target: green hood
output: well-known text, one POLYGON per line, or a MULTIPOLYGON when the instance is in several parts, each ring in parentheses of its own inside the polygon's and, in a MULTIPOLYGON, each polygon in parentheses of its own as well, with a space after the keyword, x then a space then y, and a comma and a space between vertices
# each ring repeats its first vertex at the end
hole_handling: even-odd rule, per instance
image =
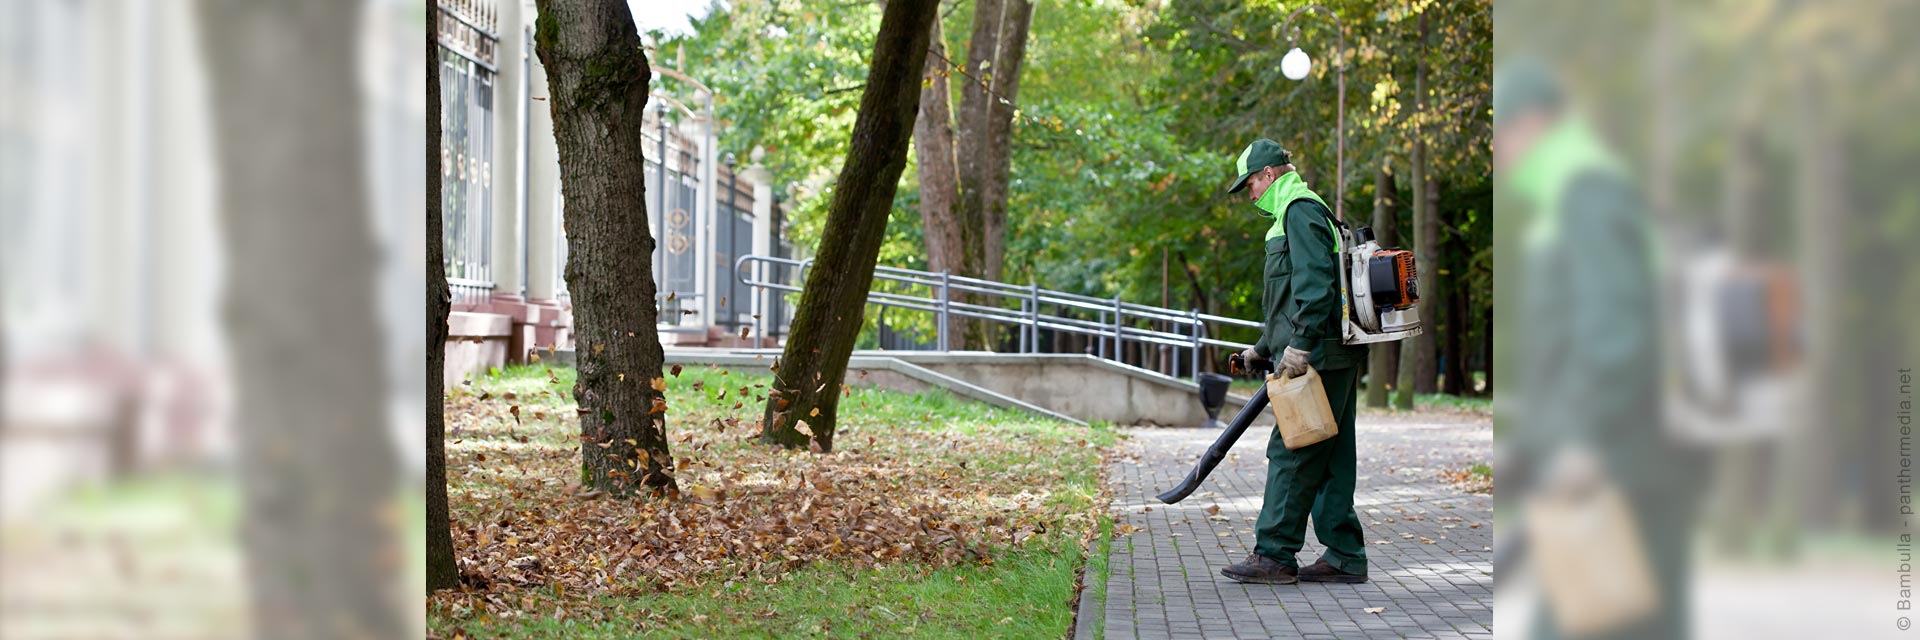
POLYGON ((1330 207, 1317 194, 1310 190, 1297 171, 1284 174, 1278 178, 1255 203, 1262 217, 1270 218, 1274 220, 1264 239, 1269 240, 1286 235, 1284 224, 1286 207, 1296 200, 1304 198, 1312 200, 1331 211, 1330 207))

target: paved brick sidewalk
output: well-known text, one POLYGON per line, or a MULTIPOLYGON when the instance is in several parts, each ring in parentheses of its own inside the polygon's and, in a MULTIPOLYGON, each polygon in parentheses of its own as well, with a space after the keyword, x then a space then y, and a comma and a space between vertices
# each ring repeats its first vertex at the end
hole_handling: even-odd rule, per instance
MULTIPOLYGON (((1163 505, 1152 497, 1180 481, 1219 431, 1195 429, 1134 429, 1110 469, 1117 529, 1129 525, 1140 530, 1114 539, 1105 605, 1083 601, 1076 638, 1095 638, 1094 623, 1103 623, 1106 638, 1492 638, 1492 496, 1464 493, 1441 479, 1439 474, 1491 458, 1492 436, 1490 421, 1454 415, 1362 415, 1358 423, 1359 471, 1356 502, 1369 546, 1370 582, 1363 584, 1246 585, 1230 581, 1217 572, 1252 552, 1254 523, 1263 496, 1266 432, 1256 425, 1198 491, 1178 505, 1163 505), (1384 606, 1378 614, 1364 610, 1384 606)), ((1307 544, 1297 559, 1304 565, 1315 560, 1322 549, 1309 528, 1307 544)))

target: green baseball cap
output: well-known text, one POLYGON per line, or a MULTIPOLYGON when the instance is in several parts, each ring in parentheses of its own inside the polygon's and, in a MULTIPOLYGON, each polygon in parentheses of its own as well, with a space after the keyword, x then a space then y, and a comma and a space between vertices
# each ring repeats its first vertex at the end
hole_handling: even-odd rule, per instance
POLYGON ((1278 166, 1290 164, 1290 154, 1276 142, 1270 139, 1262 138, 1248 145, 1238 157, 1236 165, 1239 175, 1229 188, 1228 193, 1235 193, 1245 188, 1248 178, 1254 173, 1269 166, 1278 166))

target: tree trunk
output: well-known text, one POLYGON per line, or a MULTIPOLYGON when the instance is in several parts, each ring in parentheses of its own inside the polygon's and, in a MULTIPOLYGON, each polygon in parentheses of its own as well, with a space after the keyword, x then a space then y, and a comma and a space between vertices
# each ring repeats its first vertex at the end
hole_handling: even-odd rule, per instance
POLYGON ((626 2, 619 0, 540 0, 535 32, 536 51, 547 72, 552 118, 558 151, 568 245, 565 275, 573 305, 578 381, 573 391, 580 419, 582 460, 588 485, 620 497, 642 491, 656 495, 677 490, 666 435, 662 372, 663 354, 657 332, 658 305, 651 260, 656 244, 649 229, 644 180, 644 117, 651 71, 626 2))
POLYGON ((1428 222, 1433 213, 1425 196, 1425 187, 1428 181, 1424 119, 1427 69, 1426 50, 1429 15, 1423 11, 1418 19, 1420 34, 1419 56, 1416 65, 1414 109, 1412 113, 1414 141, 1411 160, 1412 196, 1414 207, 1414 236, 1413 241, 1416 263, 1420 266, 1416 285, 1423 300, 1423 319, 1429 329, 1419 335, 1402 342, 1402 359, 1397 387, 1402 391, 1396 399, 1396 407, 1403 409, 1413 409, 1413 393, 1430 393, 1435 372, 1435 323, 1441 302, 1432 287, 1436 266, 1428 222))
POLYGON ((920 190, 920 209, 930 270, 966 273, 965 228, 957 217, 956 200, 958 191, 954 136, 945 48, 940 22, 936 19, 932 25, 929 38, 929 52, 924 63, 923 84, 913 140, 920 190))
POLYGON ((427 135, 426 262, 427 346, 426 389, 427 411, 426 518, 427 592, 458 586, 458 572, 454 557, 445 470, 444 427, 444 375, 445 345, 449 329, 450 294, 443 260, 441 159, 442 113, 437 36, 438 6, 430 1, 427 6, 427 135))
MULTIPOLYGON (((1457 275, 1443 293, 1447 311, 1444 336, 1441 340, 1443 359, 1441 368, 1443 384, 1440 392, 1458 396, 1464 395, 1466 372, 1463 344, 1468 332, 1466 316, 1468 308, 1466 287, 1459 286, 1457 275)), ((1462 251, 1461 243, 1450 238, 1442 244, 1453 252, 1462 251)), ((1463 260, 1452 264, 1459 265, 1453 271, 1456 275, 1465 273, 1463 260)))
POLYGON ((1003 270, 1011 161, 1010 138, 1021 70, 1034 6, 1027 0, 1006 0, 992 75, 992 85, 997 96, 990 96, 988 103, 987 138, 981 178, 984 278, 998 281, 1003 270))
MULTIPOLYGON (((926 61, 930 83, 924 88, 917 136, 921 135, 922 213, 933 270, 946 270, 956 275, 999 280, 1004 266, 1007 186, 1011 167, 1010 134, 1019 78, 1033 6, 1028 0, 978 0, 975 7, 965 67, 956 78, 961 84, 960 106, 953 114, 958 127, 950 133, 942 127, 948 93, 945 86, 947 62, 931 57, 926 61), (945 157, 943 147, 952 149, 951 175, 944 164, 929 169, 930 156, 945 157), (928 134, 949 138, 926 140, 928 134)), ((953 328, 960 333, 961 349, 994 349, 996 332, 987 322, 975 319, 957 319, 953 328)), ((932 51, 945 52, 935 24, 932 51)), ((955 294, 953 300, 978 304, 978 296, 955 294)))
MULTIPOLYGON (((1380 246, 1388 249, 1398 245, 1397 223, 1398 209, 1396 205, 1397 195, 1396 187, 1390 164, 1383 163, 1376 175, 1374 205, 1371 227, 1380 246)), ((1385 408, 1389 401, 1388 391, 1395 381, 1399 352, 1390 345, 1381 345, 1369 351, 1366 405, 1375 408, 1385 408)))
POLYGON ((404 554, 390 514, 401 478, 388 427, 390 390, 380 367, 384 344, 375 314, 379 253, 365 208, 367 197, 359 66, 348 42, 360 42, 362 3, 261 3, 248 0, 202 0, 197 14, 212 108, 218 202, 229 271, 224 309, 235 386, 235 422, 245 517, 241 523, 254 622, 259 634, 284 638, 399 637, 412 630, 391 560, 404 554))
POLYGON ((1481 337, 1482 343, 1480 349, 1483 360, 1483 375, 1486 385, 1484 391, 1478 395, 1492 396, 1495 388, 1494 367, 1495 357, 1494 340, 1494 321, 1495 315, 1490 307, 1485 315, 1481 337))
MULTIPOLYGON (((915 125, 914 143, 920 183, 921 213, 930 270, 975 277, 981 276, 978 220, 970 226, 963 218, 957 203, 960 187, 947 79, 952 74, 947 65, 943 34, 939 19, 934 19, 930 28, 929 52, 924 61, 921 94, 915 125)), ((970 350, 989 349, 987 328, 984 320, 954 317, 950 329, 958 331, 960 348, 970 350)), ((978 297, 966 292, 941 292, 954 302, 977 303, 978 297)))
MULTIPOLYGON (((1439 277, 1442 243, 1438 219, 1438 186, 1430 172, 1426 173, 1424 195, 1425 208, 1416 225, 1416 262, 1430 267, 1419 269, 1417 286, 1432 301, 1433 319, 1445 321, 1449 316, 1448 311, 1450 286, 1442 283, 1439 277)), ((1439 334, 1439 326, 1435 330, 1426 331, 1412 339, 1416 346, 1417 359, 1412 363, 1415 376, 1413 389, 1416 394, 1437 393, 1439 334)), ((1456 331, 1455 327, 1447 325, 1445 331, 1456 331)))
POLYGON ((811 446, 822 452, 831 451, 841 389, 849 359, 861 326, 868 291, 919 107, 919 83, 928 49, 930 26, 938 15, 939 0, 893 0, 886 3, 846 162, 839 174, 819 250, 791 324, 789 338, 781 360, 775 364, 775 379, 763 417, 762 439, 787 447, 811 446))

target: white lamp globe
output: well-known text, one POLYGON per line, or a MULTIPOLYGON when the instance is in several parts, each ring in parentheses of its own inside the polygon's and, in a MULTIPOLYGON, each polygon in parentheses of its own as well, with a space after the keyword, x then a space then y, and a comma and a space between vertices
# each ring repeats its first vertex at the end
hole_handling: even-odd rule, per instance
POLYGON ((1286 53, 1281 61, 1281 69, 1285 77, 1292 80, 1301 80, 1308 74, 1311 64, 1309 56, 1297 46, 1286 53))

